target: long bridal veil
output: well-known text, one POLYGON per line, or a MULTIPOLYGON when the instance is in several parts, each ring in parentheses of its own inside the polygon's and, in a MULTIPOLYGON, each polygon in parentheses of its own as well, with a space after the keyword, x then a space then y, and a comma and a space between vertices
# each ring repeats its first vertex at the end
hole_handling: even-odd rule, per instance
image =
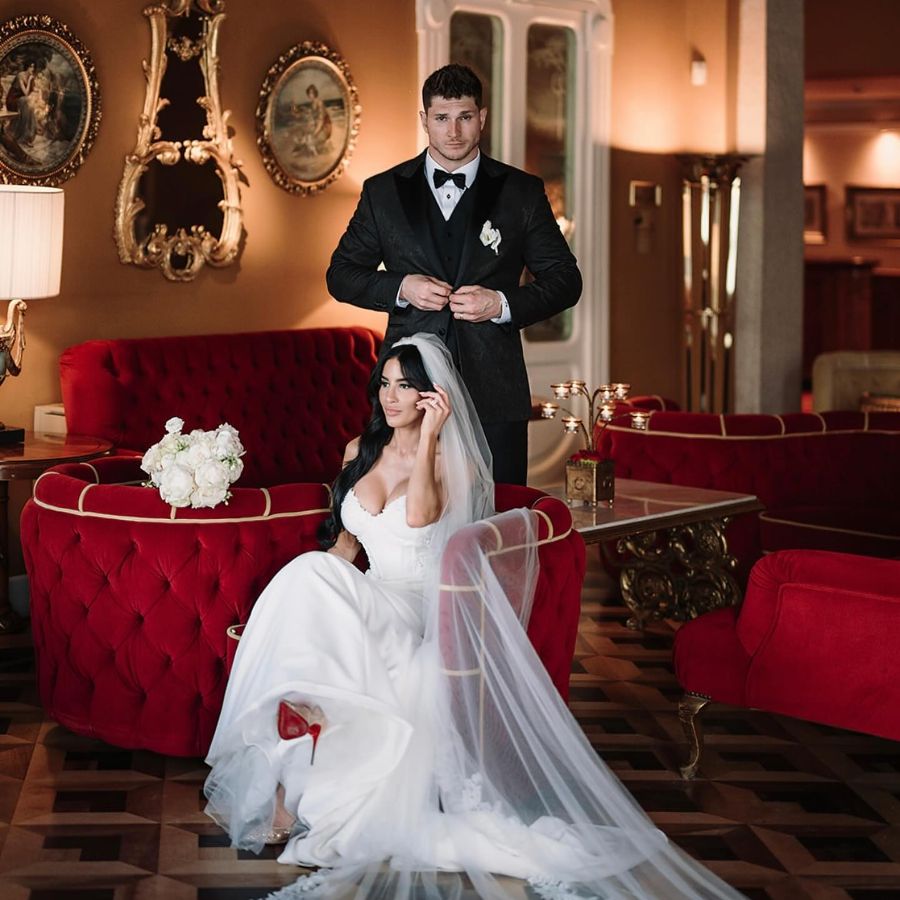
POLYGON ((426 630, 415 662, 420 684, 412 740, 397 768, 401 775, 389 818, 372 822, 370 832, 358 838, 353 857, 335 868, 306 875, 269 898, 423 898, 445 900, 542 897, 563 900, 664 898, 668 900, 735 898, 742 896, 666 840, 597 755, 552 684, 524 631, 537 577, 536 514, 522 509, 494 516, 489 452, 472 404, 443 345, 432 336, 418 335, 405 340, 418 346, 430 378, 450 394, 452 412, 441 433, 440 462, 448 502, 432 541, 434 557, 425 588, 426 630))

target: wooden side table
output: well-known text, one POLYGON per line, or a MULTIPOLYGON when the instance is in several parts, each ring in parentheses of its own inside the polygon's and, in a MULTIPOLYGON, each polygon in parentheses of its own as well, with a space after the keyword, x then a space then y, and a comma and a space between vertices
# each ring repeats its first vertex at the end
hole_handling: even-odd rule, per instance
POLYGON ((8 481, 24 479, 34 480, 47 470, 57 464, 88 461, 108 454, 112 448, 112 443, 104 439, 87 436, 65 435, 26 431, 24 443, 10 446, 0 446, 0 634, 17 632, 25 628, 25 620, 13 611, 9 602, 9 558, 8 481))

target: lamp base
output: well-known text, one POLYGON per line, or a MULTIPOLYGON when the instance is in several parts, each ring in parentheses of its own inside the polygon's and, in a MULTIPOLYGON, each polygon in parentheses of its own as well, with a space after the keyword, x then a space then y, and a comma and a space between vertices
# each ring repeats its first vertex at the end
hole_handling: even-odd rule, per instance
POLYGON ((24 443, 25 429, 21 427, 9 426, 0 423, 0 446, 6 446, 24 443))

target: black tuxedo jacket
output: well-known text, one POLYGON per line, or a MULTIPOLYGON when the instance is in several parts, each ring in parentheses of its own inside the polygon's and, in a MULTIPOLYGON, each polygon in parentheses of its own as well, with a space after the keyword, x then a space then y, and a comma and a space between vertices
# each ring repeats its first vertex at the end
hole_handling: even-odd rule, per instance
POLYGON ((482 155, 474 186, 474 203, 457 272, 446 274, 429 226, 427 203, 436 203, 424 177, 424 153, 365 181, 359 204, 331 260, 326 276, 329 292, 340 301, 389 314, 383 350, 399 338, 421 332, 437 334, 452 350, 482 422, 524 421, 531 416, 531 401, 519 329, 546 319, 577 303, 583 285, 577 264, 553 216, 541 179, 482 155), (473 284, 504 292, 510 306, 511 322, 501 325, 489 322, 475 324, 454 319, 449 307, 435 313, 394 305, 401 281, 409 273, 428 275, 448 281, 454 288, 473 284), (502 237, 496 252, 479 239, 487 219, 502 237), (519 285, 525 267, 534 278, 528 284, 519 285))

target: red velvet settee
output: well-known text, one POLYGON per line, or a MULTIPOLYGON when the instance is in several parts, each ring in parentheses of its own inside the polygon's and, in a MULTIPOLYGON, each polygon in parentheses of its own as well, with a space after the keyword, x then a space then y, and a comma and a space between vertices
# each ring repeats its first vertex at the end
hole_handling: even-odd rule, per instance
POLYGON ((683 625, 676 634, 674 649, 675 673, 686 693, 678 709, 691 745, 691 756, 681 772, 690 779, 700 762, 702 736, 695 716, 711 701, 781 714, 900 741, 900 659, 895 640, 900 627, 900 561, 821 551, 779 551, 760 560, 752 570, 742 607, 711 611, 683 625))
POLYGON ((722 415, 679 412, 651 412, 647 432, 615 424, 607 427, 600 444, 616 462, 616 476, 621 477, 756 494, 766 511, 737 518, 728 527, 729 550, 738 557, 742 582, 753 564, 763 553, 792 548, 824 549, 885 557, 900 557, 900 414, 836 412, 817 414, 757 415, 744 414, 722 415))
POLYGON ((121 450, 143 452, 162 437, 166 420, 175 415, 185 420, 187 431, 195 428, 212 429, 226 420, 238 429, 247 452, 240 487, 256 487, 297 482, 331 482, 339 470, 346 443, 360 433, 369 413, 367 383, 377 358, 380 337, 368 329, 356 327, 296 330, 235 334, 88 341, 65 350, 60 359, 61 386, 68 432, 106 438, 121 450))
MULTIPOLYGON (((40 477, 22 515, 22 542, 30 581, 32 621, 40 698, 49 716, 72 730, 124 747, 147 749, 170 755, 202 756, 209 746, 226 684, 226 628, 246 621, 255 600, 278 569, 299 553, 316 548, 315 529, 327 513, 328 495, 325 485, 304 483, 262 488, 235 488, 229 505, 199 510, 169 508, 155 491, 135 485, 142 477, 136 458, 110 457, 90 463, 59 466, 40 477)), ((539 579, 527 633, 562 696, 566 698, 579 617, 585 550, 565 504, 529 488, 498 484, 496 498, 498 510, 528 505, 540 512, 539 579)))

